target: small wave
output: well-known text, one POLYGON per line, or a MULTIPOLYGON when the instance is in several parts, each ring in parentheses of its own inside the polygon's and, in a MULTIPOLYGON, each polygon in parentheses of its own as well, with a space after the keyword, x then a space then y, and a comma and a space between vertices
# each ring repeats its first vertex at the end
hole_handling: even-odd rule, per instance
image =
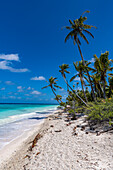
POLYGON ((6 118, 2 119, 0 119, 0 126, 6 124, 11 123, 25 119, 29 118, 33 116, 33 117, 37 116, 38 113, 40 115, 45 114, 43 115, 48 114, 55 111, 57 108, 58 107, 49 107, 51 108, 46 107, 42 109, 41 107, 42 110, 39 109, 39 108, 32 112, 29 112, 29 109, 28 112, 30 113, 19 114, 10 116, 6 118))
POLYGON ((14 122, 18 120, 18 121, 23 119, 28 118, 32 116, 35 116, 36 114, 36 112, 32 112, 32 113, 17 115, 9 116, 9 117, 4 119, 0 119, 0 125, 2 125, 14 122))

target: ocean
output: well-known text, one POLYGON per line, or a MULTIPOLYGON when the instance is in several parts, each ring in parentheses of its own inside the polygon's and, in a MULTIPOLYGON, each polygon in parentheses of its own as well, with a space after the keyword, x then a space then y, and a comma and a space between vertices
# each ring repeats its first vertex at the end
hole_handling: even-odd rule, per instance
POLYGON ((35 125, 39 123, 46 118, 47 115, 55 111, 56 110, 58 105, 54 105, 36 104, 0 104, 0 149, 13 140, 22 135, 25 131, 29 130, 35 125))

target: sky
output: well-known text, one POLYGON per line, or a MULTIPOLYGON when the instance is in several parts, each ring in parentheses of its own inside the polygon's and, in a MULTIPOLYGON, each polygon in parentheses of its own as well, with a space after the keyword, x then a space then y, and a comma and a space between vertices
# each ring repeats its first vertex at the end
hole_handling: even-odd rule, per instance
MULTIPOLYGON (((112 13, 113 1, 111 0, 80 0, 82 1, 76 0, 34 0, 6 0, 2 1, 0 0, 0 103, 55 103, 53 95, 50 88, 45 89, 41 89, 42 87, 47 85, 47 80, 52 76, 58 78, 58 85, 62 86, 63 89, 57 91, 58 94, 63 95, 64 99, 66 96, 66 86, 59 72, 59 65, 64 63, 69 64, 70 68, 69 70, 71 73, 68 77, 70 78, 74 75, 75 71, 73 67, 73 61, 80 61, 81 59, 76 44, 74 47, 72 40, 70 40, 65 43, 64 40, 69 31, 65 29, 60 29, 64 26, 69 25, 69 19, 73 20, 78 18, 85 10, 90 10, 90 12, 87 16, 87 24, 94 25, 98 28, 96 29, 92 28, 91 32, 95 37, 93 40, 91 37, 87 36, 91 44, 87 45, 83 40, 81 47, 85 60, 92 60, 94 53, 99 57, 101 53, 104 53, 105 51, 109 51, 109 58, 111 59, 113 55, 113 11, 112 13)), ((72 83, 75 83, 80 80, 76 80, 72 83)))

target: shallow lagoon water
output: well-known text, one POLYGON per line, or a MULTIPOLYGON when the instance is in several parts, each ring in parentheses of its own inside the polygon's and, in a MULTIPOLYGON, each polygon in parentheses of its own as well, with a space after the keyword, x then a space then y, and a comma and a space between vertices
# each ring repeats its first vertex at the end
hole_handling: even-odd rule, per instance
POLYGON ((33 126, 41 122, 42 120, 46 119, 46 116, 51 113, 55 111, 56 110, 58 105, 49 105, 25 104, 0 104, 0 149, 4 146, 9 143, 13 140, 20 136, 26 131, 30 130, 33 126))

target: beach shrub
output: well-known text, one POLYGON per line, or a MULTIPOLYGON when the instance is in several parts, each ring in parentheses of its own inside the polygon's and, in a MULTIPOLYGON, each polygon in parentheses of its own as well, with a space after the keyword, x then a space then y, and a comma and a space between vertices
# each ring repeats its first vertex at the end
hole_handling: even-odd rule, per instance
POLYGON ((103 100, 100 102, 92 103, 94 102, 90 103, 89 102, 89 107, 85 110, 85 114, 89 115, 88 116, 87 119, 93 121, 97 122, 95 123, 100 123, 104 121, 106 121, 110 123, 111 124, 112 124, 113 118, 113 99, 109 101, 109 99, 105 99, 107 100, 103 100))

